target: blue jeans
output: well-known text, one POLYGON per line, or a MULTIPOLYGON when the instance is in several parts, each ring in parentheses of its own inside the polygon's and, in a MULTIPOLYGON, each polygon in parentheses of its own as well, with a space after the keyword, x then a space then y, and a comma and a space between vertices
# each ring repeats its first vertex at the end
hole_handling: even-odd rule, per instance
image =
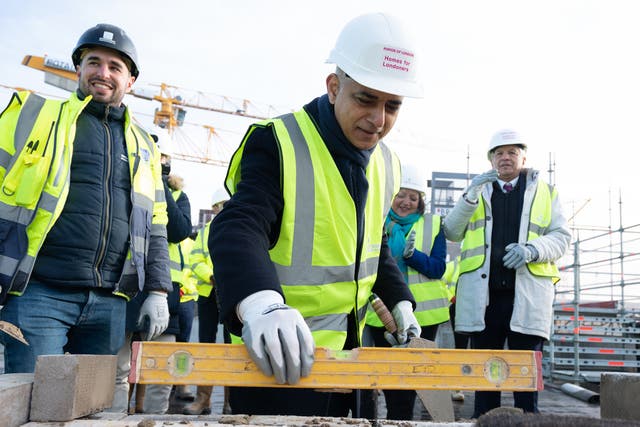
POLYGON ((34 373, 36 359, 38 355, 81 354, 116 354, 122 345, 125 335, 125 299, 112 294, 110 290, 93 288, 70 288, 53 287, 31 281, 22 296, 10 296, 0 312, 0 318, 19 327, 30 345, 25 345, 5 334, 0 334, 0 338, 4 345, 5 373, 34 373))

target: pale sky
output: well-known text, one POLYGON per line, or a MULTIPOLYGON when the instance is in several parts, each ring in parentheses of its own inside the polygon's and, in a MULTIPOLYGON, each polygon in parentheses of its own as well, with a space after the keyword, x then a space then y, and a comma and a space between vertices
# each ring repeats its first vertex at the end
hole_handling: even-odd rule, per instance
MULTIPOLYGON (((419 40, 425 99, 405 99, 396 128, 386 139, 403 159, 415 161, 426 170, 480 173, 490 168, 485 152, 491 135, 500 128, 512 128, 520 132, 529 146, 528 165, 542 171, 546 179, 553 158, 556 184, 569 217, 586 203, 575 218, 576 224, 618 228, 620 216, 618 198, 622 193, 622 221, 627 226, 640 222, 639 172, 636 144, 640 139, 640 3, 634 0, 503 0, 382 1, 374 0, 273 1, 245 0, 168 1, 4 0, 0 17, 0 84, 38 90, 46 94, 66 94, 43 82, 43 73, 20 65, 25 54, 68 59, 81 32, 101 21, 122 26, 136 43, 141 73, 135 88, 163 82, 184 88, 296 109, 325 92, 325 77, 334 67, 324 63, 344 23, 364 12, 385 11, 404 19, 419 40)), ((220 132, 220 156, 229 156, 239 143, 249 121, 238 121, 225 115, 189 110, 183 132, 196 144, 207 137, 200 124, 214 125, 220 132)), ((222 183, 224 169, 174 161, 174 171, 184 176, 194 212, 209 205, 210 194, 222 183)), ((159 103, 128 97, 127 101, 142 122, 148 124, 159 103)), ((0 89, 0 104, 6 105, 11 90, 0 89)))

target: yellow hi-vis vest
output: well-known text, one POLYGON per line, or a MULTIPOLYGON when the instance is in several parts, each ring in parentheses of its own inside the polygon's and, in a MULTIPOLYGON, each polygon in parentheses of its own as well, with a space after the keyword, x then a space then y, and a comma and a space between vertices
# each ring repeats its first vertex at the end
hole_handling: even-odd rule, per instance
POLYGON ((460 272, 460 256, 456 256, 452 261, 447 262, 445 272, 442 278, 446 285, 447 289, 447 293, 450 301, 452 301, 456 294, 457 282, 460 272))
MULTIPOLYGON (((484 264, 486 255, 485 244, 486 211, 483 197, 479 197, 479 204, 469 220, 461 248, 460 275, 476 270, 484 264)), ((530 210, 527 242, 542 236, 551 222, 551 208, 552 202, 557 196, 556 189, 538 179, 535 195, 530 210)), ((559 271, 555 262, 534 262, 526 264, 530 273, 536 276, 552 278, 554 284, 560 280, 559 271)))
MULTIPOLYGON (((90 100, 90 95, 81 101, 74 92, 67 101, 49 100, 28 92, 14 93, 9 104, 0 116, 0 221, 3 229, 0 236, 0 296, 7 294, 21 295, 26 287, 38 253, 48 233, 59 216, 68 196, 70 179, 69 175, 78 116, 90 100)), ((133 123, 127 108, 124 128, 132 185, 132 209, 129 227, 130 246, 121 277, 113 293, 129 298, 144 287, 146 253, 151 235, 166 236, 167 213, 160 170, 160 155, 148 133, 133 123)))
POLYGON ((213 274, 213 266, 209 252, 208 243, 211 221, 209 221, 198 233, 190 254, 190 260, 192 273, 197 279, 197 291, 200 296, 209 297, 213 289, 210 278, 213 274))
MULTIPOLYGON (((408 266, 408 285, 416 301, 415 316, 421 326, 427 326, 442 323, 449 319, 449 297, 444 279, 431 279, 412 268, 408 266)), ((415 230, 415 248, 429 255, 436 237, 440 231, 441 217, 437 215, 425 214, 413 224, 411 230, 415 230)), ((367 324, 376 327, 382 327, 383 325, 376 313, 369 304, 367 315, 367 324)))
MULTIPOLYGON (((384 221, 393 196, 399 189, 399 161, 382 142, 372 152, 366 171, 369 188, 364 215, 364 237, 361 253, 357 254, 357 228, 355 204, 330 153, 311 119, 304 110, 260 123, 273 128, 281 155, 281 178, 284 207, 279 237, 275 245, 270 251, 270 257, 276 269, 287 304, 299 310, 307 323, 314 337, 316 345, 338 350, 343 348, 347 334, 348 315, 352 312, 356 313, 361 338, 369 295, 376 279, 384 221), (355 264, 359 254, 361 262, 355 264)), ((240 162, 247 139, 255 128, 255 124, 247 133, 241 145, 232 158, 226 181, 227 187, 233 194, 240 179, 240 162)))
POLYGON ((193 274, 191 269, 190 254, 194 245, 194 241, 189 237, 181 241, 179 245, 184 261, 182 272, 182 277, 180 283, 180 302, 197 301, 199 296, 197 286, 197 279, 193 274))

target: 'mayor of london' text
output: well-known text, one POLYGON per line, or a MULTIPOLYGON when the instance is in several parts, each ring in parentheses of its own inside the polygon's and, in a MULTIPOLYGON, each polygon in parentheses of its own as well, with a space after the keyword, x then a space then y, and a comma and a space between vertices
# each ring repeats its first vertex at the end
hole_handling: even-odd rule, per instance
POLYGON ((384 49, 382 50, 391 52, 396 53, 397 53, 411 57, 415 56, 414 55, 413 53, 405 50, 396 49, 391 47, 386 47, 386 46, 382 48, 384 49))

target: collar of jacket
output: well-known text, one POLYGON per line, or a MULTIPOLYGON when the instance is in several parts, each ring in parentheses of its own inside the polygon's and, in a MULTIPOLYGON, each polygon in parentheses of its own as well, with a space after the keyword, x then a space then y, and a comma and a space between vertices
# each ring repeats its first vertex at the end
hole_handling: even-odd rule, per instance
MULTIPOLYGON (((126 107, 122 103, 119 107, 110 106, 92 99, 83 111, 93 115, 101 120, 105 118, 109 121, 124 121, 126 107)), ((86 96, 79 88, 76 92, 79 100, 84 100, 86 96)))

